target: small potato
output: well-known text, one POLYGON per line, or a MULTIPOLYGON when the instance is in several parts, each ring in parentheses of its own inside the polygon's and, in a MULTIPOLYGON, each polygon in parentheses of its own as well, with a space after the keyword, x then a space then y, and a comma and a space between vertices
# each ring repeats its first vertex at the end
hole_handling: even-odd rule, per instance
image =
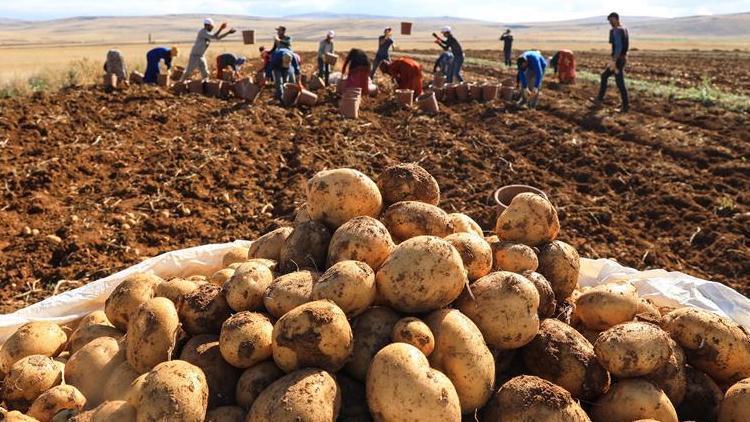
POLYGON ((234 406, 223 406, 214 409, 207 412, 205 422, 245 422, 246 413, 245 410, 240 407, 234 406))
POLYGON ((254 402, 263 391, 274 382, 285 375, 276 365, 273 361, 265 361, 249 368, 244 371, 237 382, 235 392, 235 396, 237 404, 246 410, 249 410, 254 402))
POLYGON ((155 290, 156 286, 164 281, 159 277, 151 274, 137 274, 126 279, 115 288, 106 300, 105 305, 105 312, 108 319, 114 326, 122 331, 126 331, 130 316, 135 314, 139 306, 154 297, 155 290))
POLYGON ((235 387, 240 375, 239 371, 227 362, 223 357, 220 351, 219 337, 214 335, 200 335, 192 338, 186 343, 181 352, 180 359, 201 369, 206 378, 209 393, 208 404, 208 409, 234 404, 235 392, 235 387))
POLYGON ((275 381, 260 394, 253 404, 247 417, 246 422, 271 422, 318 421, 322 422, 335 421, 338 415, 341 404, 341 392, 335 379, 331 374, 319 369, 310 368, 295 371, 275 381))
POLYGON ((231 310, 228 305, 220 287, 208 283, 200 286, 195 290, 183 298, 180 302, 178 310, 179 318, 185 331, 191 335, 208 334, 214 334, 218 333, 224 321, 230 316, 231 310))
POLYGON ((323 223, 333 230, 355 217, 364 216, 376 217, 380 214, 382 207, 382 197, 377 185, 367 176, 356 170, 343 168, 319 172, 308 181, 307 188, 307 204, 309 213, 312 219, 323 223))
POLYGON ((126 362, 126 352, 124 343, 110 337, 100 337, 92 341, 73 354, 65 366, 65 383, 75 386, 86 398, 86 408, 91 409, 96 407, 104 401, 104 386, 106 382, 123 362, 126 362))
POLYGON ((145 378, 138 397, 137 414, 137 421, 154 421, 171 420, 189 422, 203 422, 207 411, 208 389, 205 374, 197 367, 182 360, 176 360, 158 364, 145 378))
POLYGON ((106 381, 103 388, 103 400, 108 401, 127 400, 133 383, 140 375, 127 361, 122 363, 110 373, 109 377, 106 381))
POLYGON ((14 363, 4 380, 3 397, 5 402, 13 409, 24 411, 44 392, 62 382, 63 365, 49 357, 41 355, 31 355, 21 359, 14 363))
POLYGON ((490 273, 492 269, 492 250, 489 244, 483 238, 470 233, 463 232, 449 235, 445 239, 459 252, 469 280, 474 281, 490 273))
POLYGON ((648 381, 637 378, 623 379, 614 384, 606 394, 593 405, 590 414, 593 422, 630 422, 642 419, 652 419, 664 422, 678 422, 678 418, 674 407, 664 392, 648 381))
POLYGON ((279 264, 280 270, 284 273, 294 272, 304 268, 309 268, 320 269, 324 268, 326 261, 326 256, 331 238, 331 235, 326 226, 319 222, 315 221, 309 221, 296 226, 292 232, 288 237, 281 250, 279 264))
POLYGON ((272 353, 272 344, 273 324, 265 314, 244 311, 236 314, 227 319, 222 326, 219 342, 221 354, 228 363, 237 368, 248 368, 271 357, 272 353))
POLYGON ((137 411, 134 406, 125 401, 108 401, 103 403, 93 410, 91 417, 91 422, 132 422, 136 420, 137 411))
MULTIPOLYGON (((231 279, 235 272, 237 268, 230 268, 228 267, 217 271, 209 277, 209 282, 220 287, 224 286, 225 283, 231 279)), ((235 267, 238 267, 243 264, 240 264, 235 267)))
POLYGON ((497 218, 495 232, 501 240, 518 242, 531 246, 536 246, 554 240, 559 232, 560 226, 556 209, 545 197, 532 193, 521 193, 513 198, 509 207, 497 218))
POLYGON ((146 302, 138 308, 135 315, 131 317, 128 325, 127 346, 127 359, 131 366, 139 373, 148 372, 158 364, 169 360, 177 342, 177 338, 180 332, 180 322, 174 303, 164 297, 157 297, 146 302))
POLYGON ((25 357, 32 355, 42 355, 52 357, 59 355, 64 349, 68 340, 68 336, 59 325, 49 322, 31 322, 22 326, 7 339, 0 347, 0 378, 10 370, 13 364, 25 357))
POLYGON ((611 374, 621 378, 644 376, 650 374, 667 363, 672 352, 670 347, 668 334, 655 325, 642 322, 629 322, 614 326, 601 334, 594 345, 594 349, 598 360, 611 374))
POLYGON ((311 296, 312 300, 328 299, 335 303, 344 311, 348 318, 358 315, 374 303, 376 296, 375 275, 372 269, 364 262, 352 261, 341 261, 332 266, 313 284, 311 296))
POLYGON ((406 201, 418 201, 433 205, 438 205, 440 198, 440 190, 437 181, 423 168, 415 163, 403 163, 387 167, 379 176, 377 182, 377 186, 382 194, 384 204, 389 205, 397 202, 406 201))
POLYGON ((230 265, 234 263, 239 263, 247 261, 249 256, 249 248, 245 247, 238 246, 233 248, 223 256, 222 263, 224 267, 228 267, 230 265))
POLYGON ((80 391, 74 387, 69 385, 59 385, 49 389, 40 395, 33 403, 27 413, 30 416, 35 418, 41 422, 50 422, 57 413, 67 409, 71 409, 81 412, 85 405, 86 399, 80 391))
POLYGON ((447 213, 436 206, 421 202, 411 201, 404 201, 395 203, 387 208, 382 215, 381 220, 397 243, 419 236, 434 236, 443 238, 453 233, 453 229, 451 225, 447 213))
POLYGON ((580 406, 566 390, 550 382, 534 376, 523 375, 513 378, 502 385, 490 401, 483 411, 481 420, 490 422, 503 421, 576 422, 589 422, 589 418, 580 406))
POLYGON ((475 234, 480 237, 484 239, 484 234, 482 229, 479 224, 470 217, 464 214, 460 213, 452 213, 448 215, 449 222, 453 229, 454 233, 460 233, 462 232, 475 234))
POLYGON ((276 318, 279 318, 296 307, 311 301, 313 284, 318 280, 320 274, 313 272, 304 270, 287 274, 274 280, 264 293, 263 300, 263 304, 270 314, 276 318))
POLYGON ((379 306, 370 308, 355 319, 352 324, 352 331, 356 339, 352 355, 345 368, 346 372, 358 381, 364 382, 373 357, 380 350, 387 345, 391 343, 391 337, 395 324, 399 321, 400 317, 396 312, 386 307, 379 306))
POLYGON ((501 241, 491 244, 493 256, 493 269, 496 271, 505 271, 518 273, 533 272, 537 270, 538 264, 537 256, 533 249, 525 244, 508 241, 501 241))
POLYGON ((554 316, 557 308, 557 303, 555 295, 548 280, 540 274, 535 272, 525 272, 521 274, 534 283, 540 297, 540 302, 538 312, 540 318, 550 318, 554 316))
POLYGON ((675 341, 670 338, 669 343, 671 352, 668 361, 647 376, 646 379, 650 381, 665 392, 674 406, 677 407, 682 403, 687 387, 687 380, 685 368, 686 366, 686 358, 683 350, 675 341))
POLYGON ((629 284, 611 284, 600 285, 582 292, 575 301, 575 314, 588 329, 602 331, 621 323, 633 320, 637 311, 638 297, 635 287, 629 284))
POLYGON ((274 280, 273 274, 267 266, 257 262, 247 262, 239 266, 235 271, 231 278, 222 287, 227 303, 234 312, 262 310, 263 306, 263 295, 274 280))
POLYGON ((263 235, 257 239, 250 245, 248 255, 249 258, 257 258, 268 259, 276 261, 280 260, 281 251, 287 239, 294 229, 291 227, 281 227, 263 235))
POLYGON ((395 246, 390 234, 384 225, 374 218, 367 216, 353 218, 338 228, 333 235, 329 244, 327 264, 329 267, 338 262, 348 260, 354 260, 364 262, 374 270, 378 268, 388 256, 395 246))
POLYGON ((720 388, 708 375, 689 366, 685 366, 686 386, 684 398, 677 409, 678 416, 681 421, 716 421, 720 405, 724 398, 724 394, 720 388))
POLYGON ((550 283, 557 299, 564 299, 569 297, 578 284, 578 278, 580 270, 580 258, 578 253, 574 247, 564 242, 558 241, 554 241, 540 246, 538 255, 539 265, 537 271, 545 277, 550 283))
POLYGON ((175 277, 161 283, 156 286, 154 294, 155 297, 162 297, 168 299, 176 304, 185 296, 197 289, 199 285, 197 282, 183 278, 175 277))
POLYGON ((408 317, 400 320, 394 325, 391 336, 393 342, 400 342, 409 344, 417 348, 428 358, 435 348, 435 339, 433 334, 429 327, 421 320, 415 317, 408 317))

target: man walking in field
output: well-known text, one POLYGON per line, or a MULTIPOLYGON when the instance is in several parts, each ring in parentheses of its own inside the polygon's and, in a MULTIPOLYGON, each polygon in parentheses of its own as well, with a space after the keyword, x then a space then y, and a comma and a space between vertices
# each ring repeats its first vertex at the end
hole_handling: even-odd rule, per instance
POLYGON ((604 71, 601 75, 600 89, 598 97, 594 101, 598 104, 603 103, 605 96, 609 78, 614 75, 621 99, 621 105, 620 112, 629 112, 629 97, 624 78, 624 72, 627 61, 627 56, 629 48, 629 34, 627 29, 621 26, 619 15, 614 12, 608 16, 608 20, 612 28, 609 35, 609 42, 612 46, 612 51, 611 60, 604 71))
POLYGON ((512 53, 513 35, 511 35, 511 30, 506 28, 505 34, 504 32, 500 39, 503 43, 504 62, 507 67, 512 66, 512 59, 511 61, 512 53))
POLYGON ((191 51, 187 67, 180 81, 190 78, 196 69, 200 71, 202 78, 205 79, 209 77, 208 65, 205 54, 212 40, 218 41, 235 32, 233 28, 222 35, 221 33, 226 27, 226 23, 223 23, 216 32, 212 34, 214 27, 214 21, 210 18, 204 19, 204 27, 199 31, 194 45, 191 51))
POLYGON ((538 102, 541 90, 542 83, 547 65, 546 60, 539 51, 532 50, 524 53, 517 59, 518 75, 518 80, 522 89, 522 97, 519 104, 528 103, 530 108, 535 108, 538 102))

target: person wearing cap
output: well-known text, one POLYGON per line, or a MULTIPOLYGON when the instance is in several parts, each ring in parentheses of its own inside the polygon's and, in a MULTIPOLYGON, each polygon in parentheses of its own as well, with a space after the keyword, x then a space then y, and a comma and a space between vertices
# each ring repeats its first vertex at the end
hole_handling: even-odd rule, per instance
POLYGON ((205 54, 212 40, 218 41, 235 32, 235 29, 231 29, 224 34, 221 32, 227 27, 224 22, 215 33, 211 33, 214 28, 214 21, 210 18, 204 19, 204 27, 198 32, 196 40, 192 48, 186 69, 181 79, 181 81, 191 77, 195 70, 199 70, 203 79, 209 78, 208 65, 205 56, 205 54))
POLYGON ((521 104, 525 102, 532 108, 536 107, 540 95, 542 83, 547 64, 546 60, 539 51, 533 50, 524 53, 517 58, 518 80, 522 90, 522 97, 519 103, 521 104))
POLYGON ((126 85, 128 82, 128 76, 124 58, 123 54, 119 50, 115 49, 112 49, 107 52, 106 60, 104 66, 104 71, 116 75, 119 81, 123 81, 126 85))
POLYGON ((423 90, 422 67, 419 63, 412 59, 407 57, 399 58, 392 61, 385 61, 381 63, 380 68, 383 73, 391 76, 396 83, 399 89, 409 89, 413 91, 415 96, 421 95, 423 90))
POLYGON ((277 33, 274 38, 274 44, 271 50, 271 53, 275 52, 279 48, 284 48, 291 49, 292 40, 290 36, 286 35, 286 26, 280 26, 275 29, 277 33))
POLYGON ((369 76, 374 80, 377 71, 381 62, 390 60, 390 49, 394 46, 394 41, 392 38, 392 28, 387 26, 384 30, 383 35, 379 36, 378 43, 379 41, 378 48, 372 67, 371 71, 369 76))
POLYGON ((342 70, 342 74, 347 76, 345 82, 345 88, 360 88, 363 96, 366 96, 369 91, 369 87, 370 61, 366 53, 360 49, 351 49, 343 63, 342 70))
POLYGON ((444 40, 435 34, 432 35, 436 38, 436 43, 445 51, 450 50, 454 57, 450 72, 447 78, 447 83, 453 83, 455 79, 459 82, 463 82, 464 80, 461 74, 462 67, 464 62, 464 53, 461 45, 452 33, 452 29, 449 25, 440 30, 445 38, 444 40))
POLYGON ((218 55, 216 59, 217 69, 217 79, 223 79, 224 75, 224 70, 228 67, 232 69, 235 78, 239 76, 239 72, 241 67, 246 63, 247 59, 243 56, 239 56, 229 53, 223 53, 225 54, 218 55))
POLYGON ((144 83, 156 84, 158 81, 158 77, 160 73, 160 63, 163 61, 168 71, 172 66, 172 60, 179 55, 179 51, 177 47, 174 46, 170 48, 162 47, 158 47, 151 50, 146 54, 147 64, 145 74, 143 79, 144 83))
POLYGON ((500 39, 503 43, 504 62, 507 67, 512 66, 512 46, 514 38, 512 34, 510 29, 506 29, 506 31, 501 35, 500 39))
POLYGON ((332 30, 327 33, 325 38, 320 41, 317 55, 318 73, 318 77, 322 77, 327 87, 329 84, 331 65, 325 62, 325 58, 326 54, 333 54, 335 51, 334 42, 335 32, 332 30))
POLYGON ((613 12, 607 18, 612 28, 609 34, 609 42, 612 46, 611 55, 611 59, 601 76, 599 95, 594 99, 595 103, 599 104, 603 102, 605 97, 609 78, 614 75, 621 99, 621 107, 619 111, 624 113, 629 111, 629 97, 624 74, 629 48, 629 34, 627 29, 621 25, 619 14, 613 12))
POLYGON ((269 64, 271 68, 275 86, 275 94, 277 99, 282 100, 284 92, 284 84, 289 83, 294 83, 298 81, 301 71, 298 57, 290 48, 280 47, 271 53, 269 64))

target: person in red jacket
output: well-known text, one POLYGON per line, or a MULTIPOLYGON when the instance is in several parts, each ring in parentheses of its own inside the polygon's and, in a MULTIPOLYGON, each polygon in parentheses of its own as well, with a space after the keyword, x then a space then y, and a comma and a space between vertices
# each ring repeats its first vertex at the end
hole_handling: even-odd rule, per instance
POLYGON ((421 95, 423 91, 422 70, 422 65, 412 59, 407 57, 399 58, 392 61, 385 61, 381 63, 380 68, 382 72, 392 77, 400 89, 413 89, 415 97, 421 95))
POLYGON ((368 96, 369 86, 370 63, 369 59, 364 51, 360 49, 352 49, 347 56, 342 67, 342 74, 347 75, 345 84, 345 88, 361 88, 363 97, 368 96))

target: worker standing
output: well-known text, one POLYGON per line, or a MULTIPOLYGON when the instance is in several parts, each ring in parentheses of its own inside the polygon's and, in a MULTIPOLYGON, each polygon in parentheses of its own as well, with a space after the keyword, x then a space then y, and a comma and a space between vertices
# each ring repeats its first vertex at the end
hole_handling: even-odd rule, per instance
POLYGON ((369 82, 370 62, 366 53, 360 49, 351 49, 344 62, 341 72, 347 76, 344 87, 349 88, 361 88, 363 97, 369 94, 369 82))
POLYGON ((199 31, 195 42, 191 51, 187 67, 181 79, 185 80, 191 77, 193 73, 196 69, 200 71, 202 78, 205 79, 209 77, 208 65, 205 56, 205 54, 212 40, 218 41, 235 32, 233 28, 222 35, 221 33, 226 27, 226 23, 222 23, 218 30, 212 34, 214 27, 214 21, 210 18, 204 19, 204 27, 199 31))
POLYGON ((384 30, 383 35, 379 36, 378 43, 378 48, 372 67, 369 77, 374 81, 376 73, 379 68, 381 62, 390 60, 390 51, 394 45, 394 41, 392 38, 392 28, 387 26, 384 30))
POLYGON ((246 57, 242 56, 238 56, 231 53, 224 53, 216 57, 217 73, 217 79, 223 79, 224 75, 224 70, 227 68, 231 68, 234 76, 236 79, 239 75, 239 72, 241 68, 247 61, 246 57))
POLYGON ((504 62, 507 67, 512 67, 512 46, 514 38, 512 34, 510 29, 506 29, 506 31, 502 35, 500 39, 503 43, 504 62))
POLYGON ((415 96, 421 95, 423 90, 422 67, 419 63, 412 59, 407 57, 399 58, 392 61, 386 61, 381 63, 380 68, 383 73, 391 76, 396 83, 399 89, 408 89, 413 90, 415 96))
POLYGON ((110 49, 107 53, 106 59, 104 67, 104 71, 116 75, 119 81, 122 81, 127 84, 128 82, 127 68, 126 67, 124 58, 122 54, 119 50, 115 49, 110 49))
POLYGON ((296 83, 301 72, 299 63, 297 58, 292 50, 284 47, 279 47, 271 54, 270 61, 275 87, 275 94, 277 99, 282 99, 284 92, 284 84, 289 83, 296 83))
POLYGON ((436 43, 442 47, 445 51, 450 50, 454 57, 450 72, 447 79, 447 83, 453 83, 455 79, 459 82, 463 82, 464 80, 461 74, 462 67, 464 62, 464 53, 461 45, 452 33, 452 29, 449 25, 441 29, 441 31, 445 39, 443 39, 433 33, 433 35, 436 39, 436 43))
POLYGON ((529 107, 533 108, 537 105, 540 95, 542 83, 547 65, 546 60, 539 51, 532 50, 524 53, 517 59, 518 78, 522 91, 522 95, 519 104, 528 103, 529 107))
POLYGON ((326 86, 328 87, 331 68, 330 64, 326 63, 325 58, 326 54, 331 54, 335 53, 335 49, 334 42, 335 32, 332 30, 327 33, 325 38, 320 41, 317 56, 318 72, 318 76, 323 79, 326 86))
POLYGON ((286 30, 287 30, 285 26, 280 26, 275 29, 277 33, 274 38, 274 44, 271 50, 271 53, 275 52, 277 49, 281 48, 292 49, 292 38, 286 34, 286 30))
POLYGON ((158 47, 151 50, 146 54, 147 61, 147 65, 143 81, 144 83, 155 84, 158 82, 158 77, 160 73, 160 63, 163 61, 167 69, 171 69, 173 59, 178 56, 179 52, 178 48, 174 46, 170 48, 162 47, 158 47))
POLYGON ((614 75, 621 99, 621 105, 620 112, 629 112, 629 97, 624 78, 624 72, 627 61, 627 56, 629 49, 629 35, 628 30, 621 25, 619 15, 613 11, 607 18, 612 28, 609 34, 609 42, 612 46, 612 51, 611 60, 604 71, 601 75, 600 90, 595 102, 599 103, 603 102, 606 92, 609 78, 614 75))

